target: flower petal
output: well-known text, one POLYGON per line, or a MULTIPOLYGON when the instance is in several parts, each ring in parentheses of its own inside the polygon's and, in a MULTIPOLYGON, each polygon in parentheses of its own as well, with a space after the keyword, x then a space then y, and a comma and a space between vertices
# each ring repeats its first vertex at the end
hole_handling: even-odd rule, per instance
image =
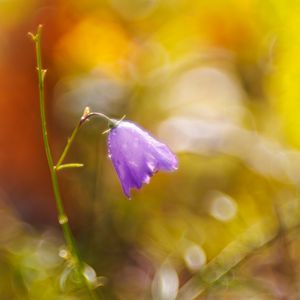
POLYGON ((122 121, 119 125, 111 130, 108 137, 108 144, 109 156, 112 160, 122 186, 124 192, 127 197, 130 197, 130 189, 135 188, 140 189, 144 183, 149 183, 151 175, 160 170, 169 171, 177 170, 177 160, 175 156, 165 144, 161 143, 155 139, 146 132, 133 123, 126 121, 122 121))

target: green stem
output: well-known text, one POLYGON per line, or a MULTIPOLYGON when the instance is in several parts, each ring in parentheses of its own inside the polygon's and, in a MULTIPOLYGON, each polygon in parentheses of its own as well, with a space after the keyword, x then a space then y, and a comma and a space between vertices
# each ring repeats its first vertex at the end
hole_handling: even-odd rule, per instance
POLYGON ((104 114, 96 112, 89 112, 89 108, 87 107, 84 112, 82 117, 80 121, 74 129, 71 135, 68 139, 65 147, 55 167, 55 170, 58 171, 62 169, 74 167, 80 167, 84 165, 80 164, 76 164, 78 163, 72 164, 68 164, 64 165, 63 163, 66 157, 75 138, 81 126, 82 125, 91 118, 95 116, 99 117, 107 121, 108 123, 108 127, 111 128, 117 126, 122 119, 120 121, 116 121, 110 118, 104 114))
POLYGON ((60 164, 59 166, 55 166, 55 170, 57 171, 68 168, 79 168, 84 166, 84 164, 78 163, 68 163, 66 164, 60 164))
POLYGON ((105 115, 105 114, 97 112, 89 112, 86 116, 82 117, 82 118, 80 122, 81 124, 87 120, 88 119, 94 116, 96 116, 102 118, 107 121, 109 126, 113 126, 117 125, 115 120, 112 119, 105 115))
MULTIPOLYGON (((42 25, 39 25, 36 34, 29 33, 33 40, 35 44, 37 67, 39 87, 39 92, 40 112, 43 138, 44 146, 50 172, 53 190, 57 208, 58 214, 58 221, 61 226, 67 246, 73 260, 74 266, 79 276, 83 285, 87 288, 88 292, 92 299, 97 299, 95 294, 90 284, 84 275, 83 272, 84 265, 78 253, 68 220, 68 218, 65 212, 63 204, 61 199, 59 187, 58 180, 51 152, 47 134, 46 119, 45 106, 44 85, 44 81, 46 70, 42 68, 41 41, 41 35, 42 25)), ((77 130, 74 134, 74 138, 77 132, 77 130)))
POLYGON ((80 122, 74 129, 71 135, 68 139, 67 143, 64 149, 62 154, 59 159, 55 167, 57 171, 58 170, 61 169, 61 166, 75 138, 82 123, 80 122))

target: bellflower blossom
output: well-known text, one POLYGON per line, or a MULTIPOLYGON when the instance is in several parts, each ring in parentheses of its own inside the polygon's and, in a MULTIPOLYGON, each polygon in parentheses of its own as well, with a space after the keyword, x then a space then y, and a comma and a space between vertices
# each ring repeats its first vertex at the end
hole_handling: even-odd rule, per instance
POLYGON ((133 188, 140 189, 144 183, 149 183, 151 176, 159 170, 168 171, 173 171, 177 169, 178 165, 177 158, 166 145, 158 141, 144 130, 132 122, 126 121, 122 121, 110 129, 108 136, 108 154, 110 159, 111 159, 120 181, 125 195, 130 199, 130 190, 133 188))

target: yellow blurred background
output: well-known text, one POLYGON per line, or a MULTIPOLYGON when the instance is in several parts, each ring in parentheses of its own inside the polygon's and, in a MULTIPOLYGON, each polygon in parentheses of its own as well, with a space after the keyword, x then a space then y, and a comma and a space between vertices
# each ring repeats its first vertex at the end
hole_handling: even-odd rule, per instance
POLYGON ((67 159, 83 163, 85 168, 65 170, 59 176, 64 203, 83 258, 87 263, 87 276, 96 282, 99 299, 153 300, 193 299, 300 299, 298 284, 300 257, 298 228, 300 221, 299 185, 300 181, 300 34, 300 4, 296 1, 270 0, 197 0, 0 0, 0 225, 0 299, 90 299, 72 280, 64 254, 62 234, 57 224, 56 210, 41 135, 34 47, 27 34, 36 30, 38 24, 43 24, 42 50, 44 66, 47 70, 46 83, 46 102, 49 136, 52 150, 56 161, 86 106, 115 118, 125 117, 144 127, 169 146, 179 157, 179 170, 173 174, 158 173, 139 191, 134 191, 131 202, 125 199, 111 162, 107 157, 106 136, 102 135, 105 125, 101 120, 92 120, 81 129, 67 159))

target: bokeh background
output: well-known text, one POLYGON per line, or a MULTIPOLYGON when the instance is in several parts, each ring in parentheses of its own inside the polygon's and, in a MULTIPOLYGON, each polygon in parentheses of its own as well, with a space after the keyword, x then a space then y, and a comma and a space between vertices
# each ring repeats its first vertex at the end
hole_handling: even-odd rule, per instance
POLYGON ((107 124, 95 118, 82 128, 67 158, 68 162, 82 162, 85 168, 62 171, 59 177, 63 198, 82 258, 87 263, 85 273, 94 286, 100 299, 153 300, 193 299, 299 299, 300 242, 299 238, 300 208, 299 188, 300 180, 300 33, 300 5, 298 1, 261 0, 76 0, 0 0, 0 299, 53 299, 72 300, 89 298, 72 277, 61 231, 57 223, 56 211, 41 135, 34 47, 26 32, 35 32, 38 24, 43 24, 42 44, 44 67, 48 69, 46 80, 46 102, 50 143, 55 159, 59 157, 69 136, 86 106, 115 118, 126 116, 169 145, 179 158, 179 170, 174 173, 159 173, 140 191, 134 191, 130 202, 125 198, 110 160, 107 156, 106 137, 101 134, 107 124))

